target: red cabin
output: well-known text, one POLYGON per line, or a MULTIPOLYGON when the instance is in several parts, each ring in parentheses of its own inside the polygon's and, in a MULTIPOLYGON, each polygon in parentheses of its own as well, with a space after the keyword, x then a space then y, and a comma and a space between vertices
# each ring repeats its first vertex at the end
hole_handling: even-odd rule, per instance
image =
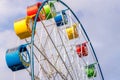
POLYGON ((80 44, 76 45, 76 51, 80 58, 81 57, 89 55, 88 54, 88 49, 86 43, 87 42, 80 44))
MULTIPOLYGON (((39 8, 40 7, 42 3, 40 2, 39 2, 31 6, 28 6, 27 9, 27 16, 34 18, 32 19, 34 20, 39 8)), ((46 18, 44 9, 42 9, 37 20, 38 21, 40 21, 40 19, 42 20, 46 20, 44 19, 46 18)))

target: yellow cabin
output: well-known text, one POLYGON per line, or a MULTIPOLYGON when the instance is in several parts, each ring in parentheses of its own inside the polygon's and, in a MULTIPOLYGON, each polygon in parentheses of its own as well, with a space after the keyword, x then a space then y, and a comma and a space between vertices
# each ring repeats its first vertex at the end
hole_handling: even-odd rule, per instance
POLYGON ((32 34, 32 30, 33 20, 29 17, 25 17, 25 18, 18 20, 14 22, 14 30, 16 34, 20 39, 24 39, 30 37, 32 34))
POLYGON ((66 32, 69 40, 76 38, 79 36, 77 29, 77 25, 75 24, 74 23, 71 27, 67 28, 66 27, 66 32))

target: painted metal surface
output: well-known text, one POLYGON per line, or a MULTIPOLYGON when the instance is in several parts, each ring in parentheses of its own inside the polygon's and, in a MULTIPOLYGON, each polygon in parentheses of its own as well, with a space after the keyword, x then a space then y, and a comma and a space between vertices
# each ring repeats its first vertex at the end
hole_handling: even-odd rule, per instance
POLYGON ((101 75, 102 80, 104 80, 104 78, 101 67, 100 65, 96 54, 91 42, 90 41, 90 40, 87 33, 86 32, 81 22, 78 18, 70 7, 62 1, 60 0, 58 0, 59 2, 69 9, 76 19, 79 23, 82 29, 82 30, 84 33, 87 39, 90 43, 90 46, 93 52, 94 57, 96 61, 98 64, 99 71, 101 75))
POLYGON ((68 23, 68 19, 66 14, 64 10, 62 11, 57 13, 57 14, 54 19, 56 23, 56 24, 58 27, 68 23))
POLYGON ((95 65, 93 64, 91 64, 85 67, 87 68, 85 70, 88 78, 92 78, 97 76, 97 72, 95 68, 95 65))
POLYGON ((20 39, 24 39, 30 37, 32 34, 32 30, 33 20, 29 17, 25 17, 25 18, 18 20, 14 22, 14 30, 16 34, 20 39))
POLYGON ((20 45, 20 46, 15 48, 9 49, 6 51, 6 58, 5 56, 7 65, 12 71, 16 71, 28 68, 30 64, 30 56, 28 51, 26 47, 26 45, 20 45))
MULTIPOLYGON (((37 14, 36 13, 34 24, 32 29, 33 31, 32 32, 31 45, 31 62, 32 60, 31 64, 32 64, 31 68, 32 76, 31 80, 34 80, 34 62, 33 51, 34 53, 33 48, 34 38, 34 34, 35 32, 37 19, 39 15, 39 13, 42 9, 44 5, 47 5, 45 4, 49 1, 46 1, 48 0, 44 1, 41 7, 39 7, 37 14)), ((67 30, 66 28, 67 36, 68 34, 72 36, 68 36, 69 40, 70 40, 74 38, 78 38, 74 36, 77 35, 75 36, 79 36, 76 31, 76 28, 74 31, 74 27, 72 30, 72 27, 69 31, 69 29, 67 30), (75 34, 75 32, 76 32, 76 33, 75 34)), ((57 1, 59 1, 69 9, 73 14, 80 24, 82 29, 85 34, 86 37, 88 41, 90 41, 88 36, 83 27, 81 23, 77 17, 73 12, 65 3, 60 0, 57 1)), ((104 79, 101 68, 100 67, 99 63, 94 50, 91 43, 90 44, 90 45, 94 54, 94 56, 98 64, 98 66, 100 70, 100 72, 102 76, 102 80, 104 80, 104 79)), ((49 19, 53 17, 49 17, 48 19, 49 19)), ((49 12, 49 11, 50 10, 46 11, 49 12)), ((49 16, 49 15, 48 14, 48 16, 49 16)))
MULTIPOLYGON (((39 2, 31 6, 28 6, 27 9, 27 16, 31 17, 31 19, 32 17, 34 21, 36 15, 39 8, 42 4, 43 3, 39 2)), ((40 11, 39 16, 37 19, 37 21, 45 20, 46 16, 46 14, 44 10, 44 8, 40 11)))
POLYGON ((46 14, 46 20, 53 18, 55 15, 56 17, 56 10, 54 4, 51 2, 45 5, 43 6, 45 7, 43 7, 46 14))
POLYGON ((67 28, 66 27, 66 32, 69 40, 76 38, 78 38, 79 35, 77 29, 77 25, 75 24, 74 23, 71 27, 67 28))
POLYGON ((76 51, 79 56, 79 57, 83 57, 88 55, 88 49, 86 43, 84 43, 76 45, 76 51))

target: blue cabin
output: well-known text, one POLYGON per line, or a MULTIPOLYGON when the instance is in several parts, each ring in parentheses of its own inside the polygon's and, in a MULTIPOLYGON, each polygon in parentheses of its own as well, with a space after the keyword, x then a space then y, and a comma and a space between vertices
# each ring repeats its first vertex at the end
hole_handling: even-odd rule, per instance
POLYGON ((58 27, 68 23, 68 19, 66 14, 65 11, 65 10, 60 11, 62 12, 58 12, 54 19, 56 23, 56 24, 58 27))
POLYGON ((17 71, 23 69, 28 68, 30 64, 30 56, 28 51, 26 47, 26 45, 20 45, 20 46, 15 48, 9 49, 6 51, 6 57, 5 55, 7 66, 13 71, 17 71))

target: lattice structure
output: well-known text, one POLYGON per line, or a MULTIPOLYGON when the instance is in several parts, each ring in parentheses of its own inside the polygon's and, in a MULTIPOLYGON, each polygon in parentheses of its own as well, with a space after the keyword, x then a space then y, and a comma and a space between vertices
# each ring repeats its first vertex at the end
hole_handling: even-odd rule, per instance
POLYGON ((27 71, 29 76, 28 75, 29 79, 31 76, 31 80, 104 80, 104 78, 97 58, 94 50, 88 36, 83 27, 81 23, 77 17, 74 13, 65 3, 60 0, 48 0, 43 2, 39 2, 31 6, 28 6, 26 10, 26 17, 18 20, 14 22, 14 30, 17 36, 19 37, 20 41, 24 41, 24 43, 18 47, 16 48, 8 49, 6 52, 6 61, 9 68, 13 71, 19 71, 17 70, 27 71))

